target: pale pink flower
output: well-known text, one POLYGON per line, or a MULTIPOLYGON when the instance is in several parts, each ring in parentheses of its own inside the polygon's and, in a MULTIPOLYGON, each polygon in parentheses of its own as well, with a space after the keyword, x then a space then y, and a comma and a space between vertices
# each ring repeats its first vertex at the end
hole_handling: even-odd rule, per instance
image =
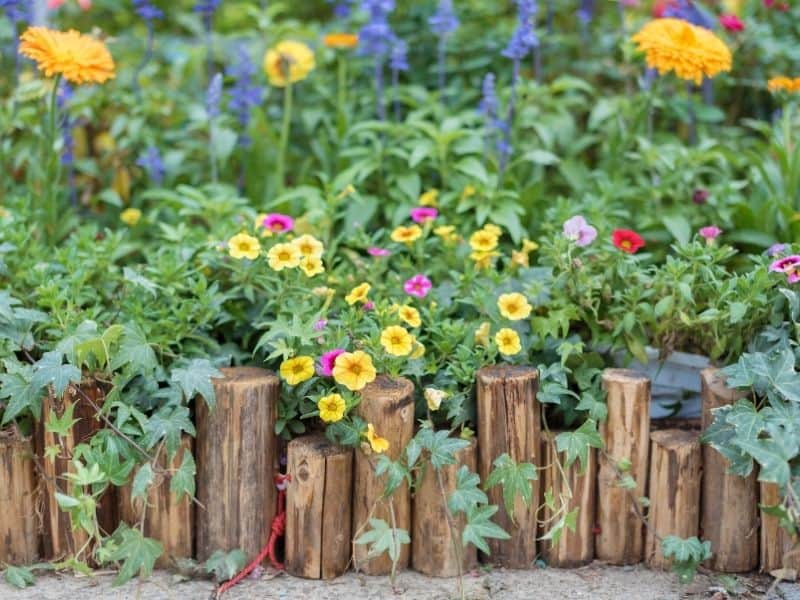
POLYGON ((699 235, 705 239, 708 244, 712 242, 723 232, 720 228, 712 225, 704 227, 699 230, 699 235))
POLYGON ((316 331, 321 331, 325 329, 327 325, 328 321, 325 319, 320 319, 313 324, 313 329, 316 331))
POLYGON ((417 223, 424 223, 436 219, 438 215, 438 211, 436 208, 428 207, 415 207, 410 212, 411 219, 417 223))
POLYGON ((593 226, 589 225, 583 216, 577 215, 567 220, 563 226, 563 232, 564 236, 573 241, 580 247, 585 247, 592 243, 597 238, 597 231, 593 226))
POLYGON ((390 255, 392 253, 388 250, 383 248, 375 247, 371 247, 366 250, 368 254, 374 257, 385 257, 390 255))
POLYGON ((428 293, 432 287, 432 281, 423 274, 419 274, 407 280, 404 284, 404 291, 408 294, 420 298, 424 298, 428 293))
POLYGON ((366 311, 371 311, 375 309, 375 305, 373 301, 367 301, 362 305, 362 309, 366 311))
POLYGON ((341 348, 336 348, 321 355, 317 368, 317 372, 320 376, 331 377, 333 373, 333 369, 335 364, 336 358, 340 355, 346 352, 346 350, 341 348))

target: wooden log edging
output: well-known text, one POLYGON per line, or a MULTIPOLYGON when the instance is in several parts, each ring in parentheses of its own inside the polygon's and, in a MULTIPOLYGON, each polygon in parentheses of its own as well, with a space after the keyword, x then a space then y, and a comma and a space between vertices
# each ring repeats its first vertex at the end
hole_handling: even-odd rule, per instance
POLYGON ((36 513, 38 496, 34 465, 33 446, 29 439, 21 439, 15 434, 6 435, 0 432, 0 564, 24 565, 35 562, 39 555, 39 519, 36 513))
MULTIPOLYGON (((783 569, 794 570, 796 575, 800 575, 800 540, 796 537, 791 536, 784 528, 780 527, 778 517, 761 512, 761 534, 760 567, 762 572, 770 573, 774 571, 783 569)), ((760 487, 760 501, 763 506, 774 506, 780 503, 782 499, 779 486, 773 483, 761 482, 760 487)))

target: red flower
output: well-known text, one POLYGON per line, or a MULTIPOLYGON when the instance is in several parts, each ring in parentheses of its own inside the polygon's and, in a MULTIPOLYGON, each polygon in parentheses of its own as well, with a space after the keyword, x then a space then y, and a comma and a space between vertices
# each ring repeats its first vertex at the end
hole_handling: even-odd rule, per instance
POLYGON ((733 14, 724 14, 719 17, 719 21, 722 26, 727 30, 733 32, 742 32, 745 28, 743 21, 737 16, 733 14))
POLYGON ((645 246, 645 241, 635 231, 624 229, 615 229, 612 234, 612 243, 618 248, 627 253, 634 254, 641 248, 645 246))
POLYGON ((653 17, 658 18, 662 18, 665 10, 670 7, 674 4, 674 0, 656 0, 653 5, 652 9, 652 13, 653 17))

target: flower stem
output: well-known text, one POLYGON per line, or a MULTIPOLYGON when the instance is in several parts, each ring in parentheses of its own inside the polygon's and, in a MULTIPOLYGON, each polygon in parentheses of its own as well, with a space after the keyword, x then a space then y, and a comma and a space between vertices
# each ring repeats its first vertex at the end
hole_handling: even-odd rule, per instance
POLYGON ((347 62, 342 53, 340 52, 338 58, 338 73, 337 118, 337 127, 340 138, 344 135, 347 124, 347 115, 346 111, 347 97, 347 62))
POLYGON ((285 89, 284 96, 284 106, 282 126, 279 145, 279 151, 277 169, 277 189, 278 193, 283 191, 285 183, 285 162, 290 133, 293 101, 293 85, 288 83, 285 89))
POLYGON ((57 195, 59 183, 59 156, 55 146, 58 122, 57 116, 58 112, 57 98, 61 80, 61 76, 57 75, 53 82, 53 86, 49 100, 49 112, 45 137, 45 144, 43 152, 43 163, 45 167, 43 186, 43 199, 44 223, 46 235, 55 237, 58 211, 57 202, 57 195))

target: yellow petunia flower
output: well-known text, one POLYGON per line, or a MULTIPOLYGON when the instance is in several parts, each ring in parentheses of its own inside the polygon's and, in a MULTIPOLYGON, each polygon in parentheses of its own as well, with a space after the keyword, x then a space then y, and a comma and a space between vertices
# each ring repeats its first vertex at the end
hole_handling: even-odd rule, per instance
POLYGON ((392 308, 393 311, 397 311, 399 317, 403 322, 412 327, 421 327, 421 319, 419 311, 414 307, 406 305, 394 305, 392 308))
POLYGON ((503 317, 512 320, 519 320, 527 318, 530 315, 532 308, 523 294, 514 292, 514 293, 503 294, 499 296, 497 303, 500 312, 503 317))
POLYGON ((377 453, 382 453, 389 449, 389 444, 388 440, 377 435, 372 424, 368 424, 366 436, 372 450, 377 453))
POLYGON ((434 234, 438 236, 445 242, 454 242, 458 240, 458 234, 455 233, 455 227, 450 225, 442 225, 444 226, 439 226, 434 229, 434 234))
POLYGON ((328 395, 321 397, 317 404, 319 411, 319 415, 322 420, 327 423, 334 423, 339 421, 344 417, 346 406, 346 402, 340 394, 333 393, 328 395))
POLYGON ((483 322, 476 330, 474 335, 474 339, 476 344, 481 346, 488 347, 490 342, 490 334, 491 326, 489 322, 483 322))
POLYGON ((353 305, 359 302, 363 303, 367 301, 369 292, 372 286, 368 283, 362 283, 351 290, 351 291, 345 298, 348 305, 353 305))
POLYGON ((82 84, 103 83, 115 77, 115 66, 112 56, 103 42, 74 30, 63 32, 42 27, 29 27, 20 38, 19 53, 35 61, 38 69, 48 77, 60 75, 73 84, 82 84))
POLYGON ((484 228, 473 233, 469 239, 469 243, 472 249, 476 252, 486 253, 497 249, 499 236, 495 233, 491 232, 484 228))
POLYGON ((487 231, 492 234, 498 237, 498 238, 502 236, 502 229, 497 225, 490 223, 488 223, 483 226, 483 230, 487 231))
POLYGON ((524 238, 522 246, 522 251, 528 253, 535 251, 539 248, 539 244, 526 238, 524 238))
POLYGON ((416 224, 409 226, 399 226, 391 233, 391 239, 396 242, 409 244, 420 238, 422 234, 422 229, 417 225, 416 224))
POLYGON ((427 403, 429 410, 434 411, 438 410, 441 404, 441 402, 449 396, 447 392, 430 387, 425 389, 423 395, 427 403))
POLYGON ((228 239, 228 252, 231 257, 237 259, 241 259, 245 258, 253 260, 259 257, 261 248, 258 239, 245 233, 240 233, 228 239))
POLYGON ((290 385, 297 385, 311 378, 314 374, 314 362, 312 357, 308 356, 299 356, 283 361, 280 367, 280 373, 282 378, 290 385))
POLYGON ((269 267, 276 271, 280 271, 286 268, 294 268, 299 265, 301 257, 300 253, 296 247, 290 243, 278 243, 270 249, 267 255, 269 267))
POLYGON ((127 208, 120 213, 120 220, 130 227, 137 225, 140 220, 142 216, 142 211, 137 208, 127 208))
POLYGON ((524 267, 529 267, 529 256, 527 252, 523 251, 518 251, 514 250, 511 254, 511 262, 512 264, 524 267))
POLYGON ((321 241, 309 234, 304 234, 290 242, 297 248, 302 256, 320 258, 324 251, 324 247, 321 241))
POLYGON ((416 360, 421 358, 425 355, 426 351, 425 347, 422 343, 417 340, 415 336, 412 336, 413 344, 413 349, 410 355, 410 359, 416 360))
POLYGON ((299 267, 304 273, 309 278, 325 272, 325 269, 322 260, 317 256, 305 256, 300 260, 299 267))
POLYGON ((476 268, 481 269, 487 269, 491 267, 493 259, 499 256, 499 252, 491 251, 489 252, 475 252, 471 253, 469 257, 474 261, 476 268))
POLYGON ((420 206, 426 206, 435 207, 438 205, 439 189, 432 188, 421 194, 418 201, 420 206))
POLYGON ((351 391, 357 391, 362 389, 369 383, 375 380, 377 373, 370 356, 364 352, 359 350, 351 353, 347 352, 339 355, 336 359, 334 364, 333 373, 334 380, 347 388, 351 391))
POLYGON ((477 191, 473 185, 468 184, 463 188, 461 196, 461 202, 475 195, 477 191))
POLYGON ((495 341, 501 354, 508 356, 512 356, 519 353, 521 350, 521 344, 519 336, 513 329, 508 328, 500 329, 495 336, 495 341))
POLYGON ((327 298, 331 297, 335 294, 335 290, 329 287, 325 286, 320 286, 312 289, 311 292, 315 297, 323 298, 327 298))
POLYGON ((414 339, 405 328, 398 326, 389 326, 381 332, 380 342, 386 352, 394 356, 407 356, 412 352, 414 339))
POLYGON ((264 60, 264 70, 271 84, 277 87, 283 87, 304 80, 316 65, 313 51, 306 45, 300 42, 292 41, 282 41, 273 48, 267 51, 264 60))

